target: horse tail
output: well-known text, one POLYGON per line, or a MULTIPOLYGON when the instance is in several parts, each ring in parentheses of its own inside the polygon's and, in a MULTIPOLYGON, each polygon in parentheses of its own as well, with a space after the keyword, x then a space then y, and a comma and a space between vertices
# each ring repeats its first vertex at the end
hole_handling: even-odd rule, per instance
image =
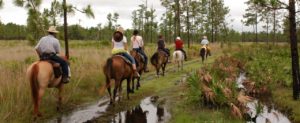
POLYGON ((38 75, 39 71, 39 67, 38 64, 34 64, 31 71, 30 76, 30 81, 32 96, 34 104, 36 105, 38 104, 39 88, 39 84, 37 80, 38 75))
POLYGON ((156 53, 152 55, 151 59, 151 63, 152 65, 156 65, 157 63, 158 55, 157 51, 156 53))
POLYGON ((205 48, 201 48, 200 52, 200 56, 201 56, 203 60, 205 56, 205 51, 206 53, 205 48))
POLYGON ((112 66, 113 62, 112 58, 109 58, 107 61, 106 67, 107 75, 110 75, 110 77, 113 77, 115 73, 113 68, 113 64, 112 66))

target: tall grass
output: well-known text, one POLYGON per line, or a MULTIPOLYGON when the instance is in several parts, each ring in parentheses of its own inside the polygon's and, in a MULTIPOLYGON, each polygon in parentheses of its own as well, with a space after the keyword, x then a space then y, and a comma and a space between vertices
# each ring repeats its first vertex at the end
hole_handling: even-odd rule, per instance
MULTIPOLYGON (((27 41, 0 41, 0 122, 32 122, 32 114, 33 106, 30 89, 30 85, 25 76, 26 70, 29 65, 38 59, 33 46, 28 46, 27 41)), ((63 102, 64 112, 73 109, 74 107, 83 103, 94 101, 99 97, 98 90, 104 83, 104 78, 102 68, 107 58, 111 56, 111 46, 110 42, 86 41, 70 41, 70 53, 71 71, 72 75, 70 83, 66 84, 63 94, 63 102)), ((40 119, 41 122, 57 115, 56 108, 56 101, 57 89, 47 89, 45 95, 42 99, 40 109, 43 114, 43 118, 40 119)), ((156 50, 156 44, 147 44, 145 53, 147 53, 149 58, 156 50)), ((192 50, 187 50, 191 57, 198 57, 198 46, 194 46, 192 50)), ((169 48, 173 49, 173 44, 168 44, 169 48)), ((149 63, 150 70, 153 71, 154 69, 149 63)))
MULTIPOLYGON (((12 42, 16 44, 13 45, 9 42, 1 42, 0 57, 0 110, 0 122, 31 122, 32 106, 32 101, 30 91, 30 87, 29 83, 26 79, 25 74, 27 68, 30 64, 38 59, 33 47, 27 46, 25 42, 12 42)), ((71 64, 72 75, 71 82, 65 85, 63 105, 67 109, 82 103, 85 102, 94 100, 98 96, 97 92, 98 88, 102 85, 104 79, 103 78, 102 67, 105 61, 110 55, 110 47, 104 47, 100 48, 94 45, 86 46, 82 48, 80 43, 71 42, 70 54, 71 56, 70 60, 71 64)), ((47 91, 42 99, 41 110, 44 114, 44 118, 46 119, 53 116, 53 112, 55 111, 56 101, 56 97, 57 89, 47 89, 47 91)))

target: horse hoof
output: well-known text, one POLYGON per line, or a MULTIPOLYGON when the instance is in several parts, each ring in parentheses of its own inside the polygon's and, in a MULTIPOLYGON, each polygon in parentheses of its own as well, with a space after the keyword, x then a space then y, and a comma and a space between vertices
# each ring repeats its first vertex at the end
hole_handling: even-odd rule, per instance
POLYGON ((43 114, 39 113, 38 112, 37 117, 42 117, 42 115, 43 114))

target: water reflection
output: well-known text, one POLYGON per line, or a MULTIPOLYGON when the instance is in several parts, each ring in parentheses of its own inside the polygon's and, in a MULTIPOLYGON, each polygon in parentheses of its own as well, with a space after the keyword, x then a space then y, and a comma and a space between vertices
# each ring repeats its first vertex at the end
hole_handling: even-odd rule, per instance
POLYGON ((167 122, 168 119, 169 121, 170 115, 165 108, 164 105, 159 104, 155 104, 156 101, 152 102, 150 97, 148 97, 141 101, 141 104, 129 110, 118 113, 113 119, 112 117, 111 123, 162 123, 167 122))

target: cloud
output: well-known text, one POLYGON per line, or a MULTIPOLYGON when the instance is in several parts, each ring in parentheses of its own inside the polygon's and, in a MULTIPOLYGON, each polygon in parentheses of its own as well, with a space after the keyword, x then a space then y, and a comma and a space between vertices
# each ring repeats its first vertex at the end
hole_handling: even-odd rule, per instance
MULTIPOLYGON (((118 22, 125 28, 131 28, 132 23, 131 21, 132 11, 138 9, 138 5, 143 3, 147 0, 66 0, 79 8, 82 8, 89 4, 91 5, 95 15, 95 19, 91 19, 87 18, 84 14, 78 12, 73 16, 69 16, 68 21, 69 24, 76 24, 80 23, 84 27, 90 27, 95 26, 100 23, 104 26, 107 22, 106 16, 108 15, 106 14, 116 12, 120 14, 118 22)), ((2 22, 6 23, 11 22, 19 24, 26 24, 27 15, 27 11, 23 8, 17 7, 12 4, 12 0, 4 0, 4 8, 0 10, 0 17, 2 22)), ((231 23, 232 27, 237 30, 241 30, 241 22, 242 16, 247 6, 243 3, 247 0, 224 0, 226 6, 230 7, 230 16, 231 17, 227 18, 228 23, 231 19, 234 19, 233 23, 231 23)), ((156 9, 156 13, 157 15, 156 20, 159 21, 161 16, 164 11, 165 13, 165 8, 161 6, 160 0, 148 0, 148 6, 149 8, 153 6, 154 9, 156 9)), ((43 4, 42 4, 41 8, 49 8, 52 0, 43 0, 43 4)), ((63 0, 57 0, 61 2, 63 0)), ((62 23, 62 19, 60 22, 62 23)))

